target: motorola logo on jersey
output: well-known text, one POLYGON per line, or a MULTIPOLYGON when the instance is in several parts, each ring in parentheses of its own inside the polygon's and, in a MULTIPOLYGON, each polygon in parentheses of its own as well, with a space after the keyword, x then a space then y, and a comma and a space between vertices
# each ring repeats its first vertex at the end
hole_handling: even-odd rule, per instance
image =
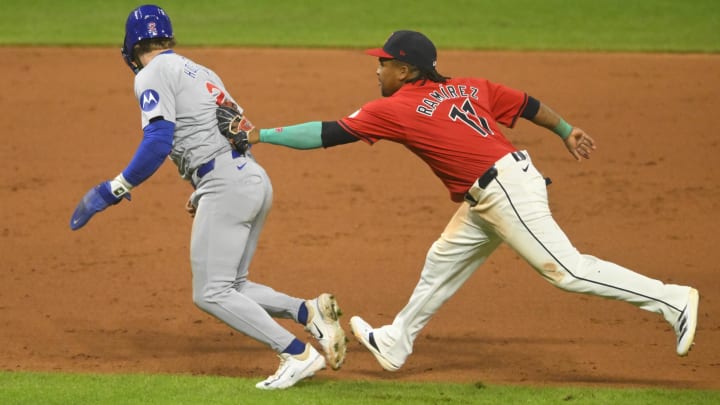
POLYGON ((141 95, 140 100, 140 107, 144 112, 148 112, 154 109, 158 105, 160 97, 158 93, 155 90, 149 89, 144 91, 141 95))

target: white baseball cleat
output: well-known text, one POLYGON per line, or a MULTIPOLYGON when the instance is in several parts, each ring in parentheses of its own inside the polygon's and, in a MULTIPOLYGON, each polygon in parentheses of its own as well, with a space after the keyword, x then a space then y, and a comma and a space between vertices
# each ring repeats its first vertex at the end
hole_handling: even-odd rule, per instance
POLYGON ((324 293, 314 299, 306 301, 306 306, 308 310, 308 318, 305 329, 313 335, 319 342, 332 369, 336 370, 340 368, 345 359, 347 346, 347 340, 346 335, 338 320, 342 313, 334 296, 328 293, 324 293))
POLYGON ((284 389, 292 386, 304 378, 312 377, 316 372, 325 368, 325 358, 307 342, 305 351, 301 354, 297 355, 292 355, 285 353, 279 354, 280 364, 278 369, 275 374, 256 384, 256 388, 267 390, 284 389))
POLYGON ((686 356, 694 343, 694 338, 696 330, 697 322, 699 299, 699 294, 697 290, 693 288, 691 288, 689 293, 688 302, 679 317, 677 322, 674 327, 677 337, 677 344, 676 351, 679 356, 686 356))
POLYGON ((371 325, 366 322, 361 318, 357 316, 353 316, 350 321, 351 329, 356 339, 366 347, 375 357, 378 362, 385 370, 393 372, 399 370, 402 365, 397 365, 381 353, 380 349, 375 340, 374 335, 374 330, 371 325))

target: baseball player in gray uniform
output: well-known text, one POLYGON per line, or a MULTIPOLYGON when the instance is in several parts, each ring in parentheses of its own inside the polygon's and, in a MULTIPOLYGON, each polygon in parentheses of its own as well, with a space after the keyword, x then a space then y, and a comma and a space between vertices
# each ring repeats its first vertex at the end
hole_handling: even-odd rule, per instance
POLYGON ((325 293, 314 299, 306 300, 290 296, 248 279, 248 270, 257 245, 259 236, 271 206, 273 191, 268 175, 249 152, 242 153, 234 150, 217 128, 216 112, 218 105, 230 105, 242 112, 215 72, 173 52, 175 41, 170 19, 163 9, 154 5, 142 5, 128 15, 122 53, 126 62, 136 75, 134 89, 141 111, 143 138, 132 160, 121 174, 90 189, 79 203, 70 221, 71 230, 76 230, 85 225, 95 213, 130 197, 130 191, 152 175, 168 156, 177 166, 181 176, 195 187, 185 208, 194 216, 190 247, 193 299, 198 307, 224 322, 234 329, 267 345, 279 354, 280 365, 276 373, 256 385, 259 389, 280 389, 288 387, 326 367, 326 360, 334 370, 343 364, 346 350, 346 336, 338 321, 340 310, 333 295, 325 293), (325 354, 321 355, 310 343, 304 343, 275 321, 273 317, 291 319, 302 324, 319 342, 325 354))

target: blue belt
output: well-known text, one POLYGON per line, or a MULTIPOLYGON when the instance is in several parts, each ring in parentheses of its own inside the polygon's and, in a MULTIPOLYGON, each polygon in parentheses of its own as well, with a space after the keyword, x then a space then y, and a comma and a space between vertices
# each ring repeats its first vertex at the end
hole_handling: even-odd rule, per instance
MULTIPOLYGON (((215 158, 214 158, 199 167, 196 171, 196 174, 199 180, 200 179, 212 171, 215 167, 215 158)), ((231 150, 232 160, 244 155, 242 153, 236 150, 231 150)))

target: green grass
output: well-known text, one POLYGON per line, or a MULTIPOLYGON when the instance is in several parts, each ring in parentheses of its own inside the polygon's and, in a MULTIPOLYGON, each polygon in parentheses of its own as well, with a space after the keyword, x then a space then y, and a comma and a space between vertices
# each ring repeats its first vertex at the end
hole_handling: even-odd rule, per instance
POLYGON ((97 375, 0 372, 0 403, 7 404, 253 404, 341 404, 345 405, 360 404, 542 404, 649 404, 660 405, 720 403, 720 392, 695 390, 628 389, 604 390, 589 388, 543 388, 496 386, 486 386, 482 384, 401 383, 358 381, 330 381, 308 380, 288 390, 267 392, 254 388, 256 380, 222 377, 164 375, 97 375))
MULTIPOLYGON (((359 2, 316 0, 217 0, 213 1, 167 0, 160 3, 171 16, 178 39, 183 45, 204 46, 225 45, 303 47, 359 47, 378 46, 394 29, 413 29, 425 32, 440 48, 477 49, 697 52, 720 52, 720 1, 714 0, 459 0, 395 0, 366 0, 359 2)), ((4 0, 0 20, 0 44, 86 45, 119 46, 124 36, 124 22, 130 10, 138 5, 137 1, 115 0, 4 0)))

